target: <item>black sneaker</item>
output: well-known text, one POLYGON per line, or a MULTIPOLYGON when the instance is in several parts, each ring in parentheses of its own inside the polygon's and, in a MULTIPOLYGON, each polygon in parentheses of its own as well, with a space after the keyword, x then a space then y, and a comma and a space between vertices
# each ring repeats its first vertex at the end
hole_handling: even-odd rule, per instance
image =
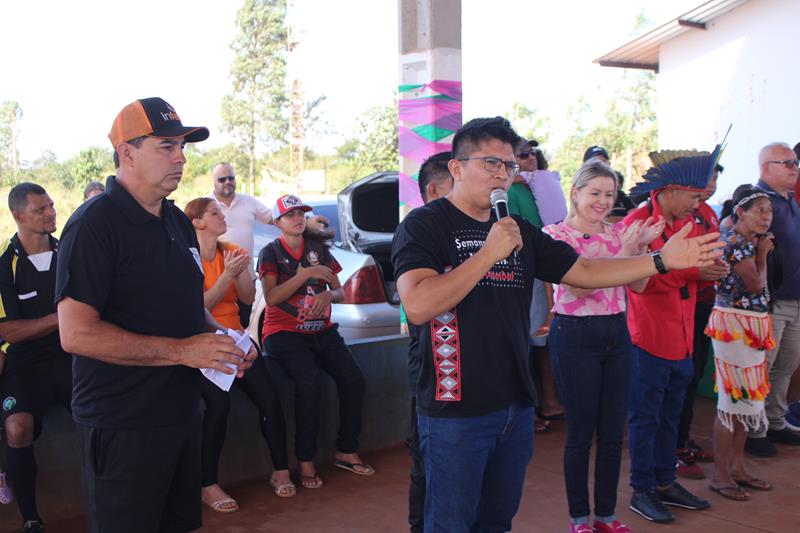
POLYGON ((777 448, 765 437, 758 438, 748 437, 745 444, 745 451, 753 456, 762 457, 772 457, 777 455, 777 448))
POLYGON ((791 445, 800 445, 800 433, 792 430, 786 427, 779 430, 768 430, 767 437, 770 441, 791 445))
POLYGON ((649 521, 660 523, 665 523, 672 522, 675 517, 664 505, 658 495, 653 491, 646 492, 642 491, 634 491, 630 503, 629 508, 633 511, 649 521))
POLYGON ((664 505, 669 505, 694 510, 701 510, 710 507, 710 502, 702 498, 695 496, 677 482, 674 482, 671 486, 665 489, 656 489, 656 493, 658 497, 664 505))
POLYGON ((25 533, 44 533, 44 527, 43 523, 37 520, 29 520, 23 525, 22 532, 25 533))

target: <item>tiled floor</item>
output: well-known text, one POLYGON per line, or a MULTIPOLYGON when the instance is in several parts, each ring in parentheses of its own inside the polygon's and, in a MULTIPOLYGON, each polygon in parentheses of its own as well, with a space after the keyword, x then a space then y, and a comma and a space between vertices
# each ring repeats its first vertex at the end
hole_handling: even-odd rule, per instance
MULTIPOLYGON (((226 533, 262 532, 406 532, 408 457, 404 447, 365 454, 378 472, 373 478, 359 477, 331 467, 319 468, 326 485, 320 490, 303 490, 294 498, 278 499, 263 479, 228 487, 229 492, 240 502, 241 511, 225 515, 205 511, 203 532, 226 533)), ((745 533, 753 531, 783 533, 800 533, 800 448, 781 447, 776 459, 751 459, 754 470, 774 484, 775 490, 765 493, 753 493, 750 501, 742 503, 725 500, 708 491, 708 480, 684 481, 687 488, 712 501, 711 509, 700 512, 676 510, 677 521, 666 526, 647 523, 627 509, 630 490, 627 481, 628 463, 625 457, 622 468, 623 476, 620 484, 618 514, 636 533, 657 532, 745 533)), ((556 422, 554 431, 538 435, 535 456, 529 467, 521 508, 514 522, 514 532, 565 532, 567 517, 562 474, 563 422, 556 422)), ((700 399, 694 436, 701 444, 709 445, 710 423, 715 412, 711 400, 700 399)), ((82 518, 66 521, 48 523, 48 533, 75 533, 84 531, 82 518)), ((703 465, 708 474, 712 465, 703 465)))

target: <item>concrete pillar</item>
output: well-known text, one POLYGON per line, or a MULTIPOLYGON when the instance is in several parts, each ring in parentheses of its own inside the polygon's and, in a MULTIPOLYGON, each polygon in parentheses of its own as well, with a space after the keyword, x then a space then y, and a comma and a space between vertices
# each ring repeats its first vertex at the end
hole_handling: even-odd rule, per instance
POLYGON ((461 0, 399 0, 400 73, 398 131, 400 161, 399 194, 401 218, 411 209, 422 204, 417 184, 417 174, 421 163, 430 156, 442 151, 450 150, 453 134, 462 124, 461 43, 461 0))

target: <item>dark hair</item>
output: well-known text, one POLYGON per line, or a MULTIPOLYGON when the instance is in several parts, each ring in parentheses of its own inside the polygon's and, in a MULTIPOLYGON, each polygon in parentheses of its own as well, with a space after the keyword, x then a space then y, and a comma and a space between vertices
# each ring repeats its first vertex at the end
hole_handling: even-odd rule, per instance
POLYGON ((800 158, 800 142, 799 142, 794 146, 793 150, 795 153, 796 157, 800 158))
POLYGON ((90 181, 86 186, 83 192, 83 196, 84 200, 87 200, 89 196, 92 192, 96 191, 105 192, 105 186, 99 181, 90 181))
POLYGON ((458 129, 454 137, 452 146, 453 158, 458 158, 467 157, 477 149, 480 143, 494 139, 515 146, 521 139, 520 137, 505 118, 499 116, 492 118, 477 118, 471 120, 458 129))
POLYGON ((418 178, 418 184, 421 196, 423 201, 427 201, 426 194, 427 185, 432 181, 439 183, 446 179, 452 179, 447 165, 452 158, 452 152, 447 151, 438 153, 430 157, 424 162, 420 168, 418 178))
POLYGON ((718 162, 715 166, 715 171, 719 173, 721 173, 724 171, 724 167, 720 164, 718 162))
POLYGON ((40 195, 46 194, 46 190, 44 188, 37 184, 29 182, 24 182, 15 186, 9 191, 8 198, 8 207, 12 213, 17 213, 27 206, 29 194, 40 195))
MULTIPOLYGON (((140 147, 143 141, 147 136, 142 136, 135 138, 125 142, 125 144, 130 144, 138 148, 140 147)), ((115 147, 113 155, 113 158, 115 169, 119 169, 120 165, 119 157, 115 147)))
MULTIPOLYGON (((743 199, 755 193, 765 193, 762 189, 749 184, 743 184, 736 188, 731 199, 725 201, 721 210, 720 219, 723 219, 729 216, 735 224, 738 220, 738 218, 735 212, 735 206, 743 199)), ((754 198, 739 206, 746 211, 750 209, 758 198, 754 198)))
POLYGON ((541 148, 535 148, 533 152, 534 152, 537 162, 537 170, 547 170, 549 165, 547 160, 541 148))

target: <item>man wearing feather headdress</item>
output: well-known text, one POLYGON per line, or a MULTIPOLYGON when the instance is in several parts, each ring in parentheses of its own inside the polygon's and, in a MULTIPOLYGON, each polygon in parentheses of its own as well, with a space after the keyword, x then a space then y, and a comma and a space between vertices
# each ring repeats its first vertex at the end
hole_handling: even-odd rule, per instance
MULTIPOLYGON (((628 290, 629 300, 628 324, 633 344, 633 370, 629 417, 629 444, 631 463, 631 484, 634 490, 630 508, 651 522, 671 522, 674 517, 665 504, 691 509, 704 509, 710 506, 709 502, 690 493, 676 481, 676 459, 677 427, 687 387, 694 373, 691 355, 693 350, 694 318, 698 280, 718 279, 727 272, 727 265, 719 261, 709 267, 666 272, 651 277, 641 294, 628 290)), ((651 243, 651 250, 659 250, 671 235, 688 225, 694 224, 688 235, 697 236, 706 233, 703 227, 694 223, 693 214, 701 202, 721 151, 719 144, 712 154, 696 152, 663 152, 650 154, 655 165, 632 190, 630 195, 650 194, 647 203, 629 214, 624 221, 627 226, 650 217, 667 221, 663 234, 651 243)))

